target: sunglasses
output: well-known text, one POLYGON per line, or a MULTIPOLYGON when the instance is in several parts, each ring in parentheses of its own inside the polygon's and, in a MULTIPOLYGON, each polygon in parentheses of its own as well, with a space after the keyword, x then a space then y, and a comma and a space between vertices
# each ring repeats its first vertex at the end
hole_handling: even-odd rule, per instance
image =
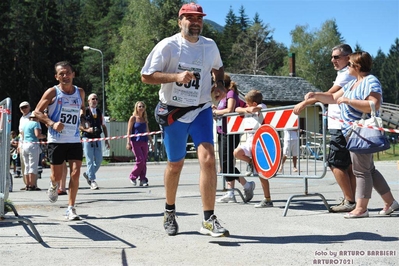
POLYGON ((20 109, 25 109, 29 107, 27 106, 24 106, 20 107, 20 109))
POLYGON ((90 100, 96 100, 97 102, 98 98, 93 98, 90 100))
POLYGON ((350 62, 348 62, 348 67, 352 67, 352 68, 356 65, 354 63, 350 62))
POLYGON ((138 108, 146 108, 143 106, 138 106, 138 108))
POLYGON ((345 55, 333 55, 335 56, 331 56, 331 59, 337 60, 343 56, 345 55))

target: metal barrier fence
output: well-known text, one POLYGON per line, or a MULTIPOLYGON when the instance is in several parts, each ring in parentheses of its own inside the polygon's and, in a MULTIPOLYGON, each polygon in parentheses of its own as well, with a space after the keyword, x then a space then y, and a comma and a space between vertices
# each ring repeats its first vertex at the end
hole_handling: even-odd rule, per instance
MULTIPOLYGON (((286 216, 289 207, 292 200, 299 197, 320 197, 328 211, 329 206, 324 196, 319 193, 309 193, 308 188, 308 183, 309 179, 320 179, 324 177, 327 171, 326 154, 326 123, 324 114, 325 110, 324 105, 317 103, 303 110, 300 116, 294 115, 293 110, 294 106, 288 106, 264 109, 258 114, 251 114, 241 115, 237 113, 228 114, 217 118, 216 124, 222 127, 227 134, 224 138, 225 142, 218 142, 216 146, 215 150, 219 159, 219 167, 218 176, 223 177, 225 182, 226 176, 238 177, 243 176, 247 166, 245 162, 233 158, 233 151, 239 144, 245 142, 247 138, 253 135, 252 148, 252 157, 256 173, 251 176, 258 176, 265 179, 274 178, 294 178, 303 180, 304 190, 302 194, 291 195, 287 200, 283 215, 286 216), (287 160, 280 171, 284 139, 282 134, 284 130, 294 131, 299 137, 296 153, 298 154, 297 163, 297 169, 293 169, 293 163, 292 156, 288 156, 287 160), (280 153, 273 157, 276 152, 280 153), (224 151, 219 154, 219 150, 224 151)), ((244 197, 240 190, 235 188, 242 199, 245 203, 244 197)), ((225 184, 223 181, 223 190, 226 190, 225 184)), ((219 133, 217 138, 221 139, 219 133)))
POLYGON ((8 198, 12 178, 9 171, 10 165, 10 144, 11 122, 11 113, 12 107, 10 98, 6 98, 0 102, 0 155, 1 160, 0 165, 0 222, 12 222, 16 221, 25 223, 30 227, 38 242, 42 242, 42 239, 40 235, 33 224, 30 220, 19 216, 14 206, 10 202, 5 202, 8 198), (6 213, 5 208, 10 209, 14 212, 15 217, 5 216, 6 213))

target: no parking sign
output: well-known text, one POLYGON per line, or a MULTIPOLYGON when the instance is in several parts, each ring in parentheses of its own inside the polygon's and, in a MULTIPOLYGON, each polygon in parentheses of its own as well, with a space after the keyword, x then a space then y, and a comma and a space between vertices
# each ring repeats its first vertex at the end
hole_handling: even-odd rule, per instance
POLYGON ((275 128, 266 124, 259 127, 259 129, 255 132, 252 144, 252 155, 254 166, 259 175, 264 178, 268 179, 274 176, 277 172, 280 165, 281 159, 281 145, 279 136, 275 128))

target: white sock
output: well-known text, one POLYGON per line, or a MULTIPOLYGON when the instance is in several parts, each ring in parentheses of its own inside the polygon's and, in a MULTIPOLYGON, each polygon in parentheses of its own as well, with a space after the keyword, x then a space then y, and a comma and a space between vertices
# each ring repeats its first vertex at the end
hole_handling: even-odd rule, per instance
POLYGON ((244 186, 243 185, 244 189, 249 189, 251 187, 249 182, 246 182, 244 186))

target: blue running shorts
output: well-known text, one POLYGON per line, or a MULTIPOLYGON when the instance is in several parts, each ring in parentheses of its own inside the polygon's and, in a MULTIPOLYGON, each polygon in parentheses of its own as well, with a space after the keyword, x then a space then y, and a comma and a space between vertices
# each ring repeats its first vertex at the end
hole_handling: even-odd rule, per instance
POLYGON ((208 108, 199 113, 197 117, 190 123, 185 123, 178 121, 176 121, 169 126, 163 128, 164 138, 164 144, 166 151, 167 157, 170 162, 177 162, 185 158, 188 136, 192 136, 191 137, 194 143, 196 150, 200 144, 204 142, 214 144, 213 139, 213 122, 212 109, 208 108))

